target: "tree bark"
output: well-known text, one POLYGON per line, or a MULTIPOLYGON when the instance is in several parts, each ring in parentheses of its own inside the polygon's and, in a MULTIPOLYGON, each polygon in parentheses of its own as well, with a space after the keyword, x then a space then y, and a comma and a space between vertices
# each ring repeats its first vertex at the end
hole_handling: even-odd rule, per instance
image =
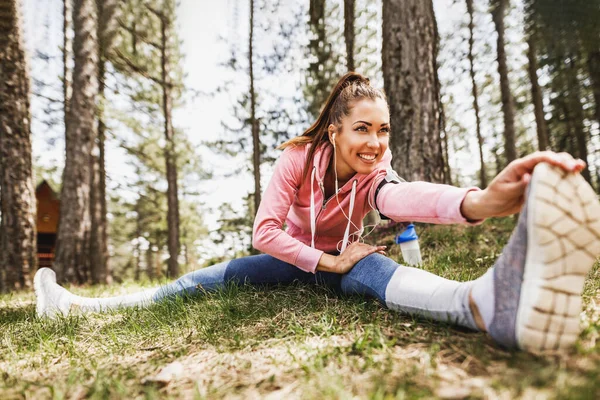
POLYGON ((310 0, 309 13, 309 25, 312 36, 309 41, 309 53, 313 60, 309 63, 307 81, 310 92, 310 103, 308 107, 308 111, 315 119, 319 116, 321 108, 325 102, 333 85, 331 84, 337 80, 337 76, 331 76, 331 66, 330 68, 332 54, 330 45, 327 41, 326 33, 325 14, 325 0, 310 0))
POLYGON ((479 112, 478 93, 478 89, 475 77, 474 54, 473 55, 474 39, 474 9, 473 0, 466 0, 467 9, 469 16, 469 51, 468 55, 470 66, 470 74, 472 86, 473 105, 476 121, 476 132, 478 143, 480 162, 480 183, 482 188, 487 187, 487 178, 484 158, 483 153, 483 140, 481 132, 481 121, 479 112))
MULTIPOLYGON (((584 113, 583 106, 581 102, 580 85, 578 78, 578 69, 575 57, 569 57, 568 66, 564 69, 567 75, 568 89, 568 101, 570 110, 570 114, 572 118, 572 127, 574 131, 576 142, 577 156, 588 164, 588 152, 587 147, 588 135, 585 130, 584 121, 584 113)), ((591 184, 591 177, 588 166, 580 172, 586 181, 591 184)))
POLYGON ((180 230, 177 172, 176 156, 175 151, 174 132, 172 122, 172 103, 171 88, 169 77, 169 72, 170 62, 168 58, 167 30, 170 23, 165 15, 160 16, 161 26, 161 74, 163 94, 163 103, 164 129, 166 142, 165 147, 165 154, 167 181, 168 185, 167 190, 167 197, 168 211, 167 215, 168 231, 168 249, 169 253, 168 268, 168 277, 177 277, 179 274, 179 269, 178 258, 180 249, 180 245, 179 228, 180 230))
POLYGON ((72 55, 72 40, 70 36, 70 32, 72 29, 72 7, 71 0, 63 0, 63 97, 64 117, 65 133, 67 129, 69 103, 72 92, 72 72, 69 66, 69 61, 72 55))
POLYGON ((254 195, 254 216, 258 210, 261 200, 260 163, 260 147, 259 126, 256 117, 256 95, 254 85, 253 62, 253 36, 254 14, 254 0, 250 0, 249 46, 249 67, 250 89, 250 100, 251 112, 250 119, 253 143, 253 162, 255 190, 254 195))
POLYGON ((96 0, 98 12, 98 88, 98 105, 97 109, 98 131, 96 145, 92 155, 90 202, 90 213, 91 217, 90 238, 91 279, 93 284, 106 283, 111 279, 108 267, 107 224, 106 185, 105 154, 105 136, 106 126, 104 120, 105 86, 105 76, 106 62, 118 28, 117 18, 120 10, 117 0, 96 0))
POLYGON ((600 125, 600 51, 596 51, 590 53, 588 57, 588 66, 589 74, 591 79, 592 87, 595 103, 595 118, 600 125))
POLYGON ((61 195, 61 208, 54 266, 59 281, 76 281, 83 282, 86 278, 86 273, 77 267, 85 264, 85 248, 86 230, 89 226, 90 166, 90 156, 97 133, 95 122, 96 97, 98 89, 97 74, 98 53, 96 35, 96 6, 93 0, 74 0, 73 17, 75 35, 73 49, 75 60, 73 75, 73 91, 67 115, 66 146, 66 156, 61 195))
POLYGON ((16 0, 0 0, 0 187, 2 191, 0 201, 1 220, 0 225, 0 291, 4 292, 9 290, 31 288, 31 274, 37 269, 36 214, 36 202, 32 172, 32 160, 30 114, 30 85, 20 16, 21 10, 21 2, 16 0))
POLYGON ((355 0, 344 0, 344 33, 346 49, 346 53, 347 67, 348 71, 355 71, 354 49, 355 45, 355 0))
POLYGON ((494 0, 492 15, 498 36, 497 37, 497 52, 498 70, 500 77, 500 83, 502 103, 502 109, 504 121, 505 156, 508 163, 517 158, 514 121, 515 109, 514 100, 510 88, 510 83, 508 75, 508 70, 505 47, 505 32, 504 17, 509 0, 494 0))
POLYGON ((444 161, 440 131, 440 99, 436 60, 437 52, 437 32, 432 0, 383 0, 383 49, 382 53, 384 85, 389 101, 392 133, 390 140, 390 147, 394 155, 393 166, 400 176, 408 180, 426 180, 432 182, 444 182, 444 161))
POLYGON ((537 57, 535 43, 535 39, 532 37, 528 37, 528 72, 531 83, 531 90, 534 107, 534 112, 536 121, 539 150, 550 150, 547 122, 546 124, 543 106, 542 92, 538 82, 537 69, 538 69, 537 62, 537 57))

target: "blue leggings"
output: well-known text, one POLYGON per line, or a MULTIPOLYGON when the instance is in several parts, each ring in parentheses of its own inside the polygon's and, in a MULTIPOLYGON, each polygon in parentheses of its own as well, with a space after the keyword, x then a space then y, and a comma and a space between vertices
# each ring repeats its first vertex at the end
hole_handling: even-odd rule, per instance
POLYGON ((265 254, 245 257, 222 263, 188 273, 175 281, 159 288, 152 296, 152 300, 156 301, 169 297, 194 294, 198 292, 217 290, 229 283, 259 285, 264 286, 300 282, 322 284, 344 294, 357 294, 375 298, 388 308, 413 315, 419 315, 430 319, 449 322, 477 330, 469 305, 469 294, 473 282, 458 282, 445 279, 421 269, 403 266, 380 254, 374 253, 362 259, 347 273, 343 275, 319 271, 315 274, 305 272, 292 265, 265 254))
POLYGON ((373 254, 362 259, 345 275, 318 271, 314 274, 303 271, 292 265, 265 254, 236 259, 217 264, 185 274, 175 281, 162 287, 154 296, 154 301, 167 297, 178 295, 193 294, 200 290, 214 291, 230 283, 266 286, 297 282, 323 284, 341 293, 366 295, 377 299, 385 305, 385 293, 387 285, 398 266, 394 261, 380 254, 373 254))

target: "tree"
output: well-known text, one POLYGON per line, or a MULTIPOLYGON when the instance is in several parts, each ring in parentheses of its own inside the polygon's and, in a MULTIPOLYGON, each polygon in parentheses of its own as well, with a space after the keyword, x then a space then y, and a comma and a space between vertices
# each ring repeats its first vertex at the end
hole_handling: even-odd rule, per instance
POLYGON ((355 71, 354 49, 355 47, 355 0, 344 0, 344 34, 346 49, 346 55, 347 67, 348 71, 355 71))
POLYGON ((408 180, 425 180, 433 182, 446 182, 440 127, 440 92, 436 61, 438 41, 437 30, 432 1, 412 0, 408 1, 392 0, 383 0, 383 49, 382 53, 384 86, 389 101, 392 133, 390 140, 390 147, 394 155, 393 166, 398 174, 408 180))
POLYGON ((31 135, 30 121, 29 78, 23 41, 20 13, 21 2, 14 0, 1 0, 0 5, 0 187, 2 191, 0 199, 1 220, 0 225, 0 292, 31 287, 31 275, 37 267, 35 209, 36 205, 32 173, 31 135))
POLYGON ((492 0, 492 16, 497 32, 497 53, 498 71, 500 78, 500 85, 502 97, 502 109, 504 120, 505 153, 507 162, 511 162, 517 158, 515 135, 515 110, 514 99, 510 87, 510 82, 508 74, 508 70, 505 46, 505 27, 504 20, 506 10, 509 4, 509 0, 492 0))
POLYGON ((478 141, 480 164, 480 183, 482 188, 487 187, 487 180, 484 157, 483 156, 483 140, 481 130, 481 123, 478 96, 478 89, 475 77, 475 67, 473 50, 474 44, 474 9, 473 0, 466 0, 467 10, 469 17, 469 50, 468 54, 472 87, 473 105, 476 121, 476 133, 478 141))
MULTIPOLYGON (((553 143, 556 151, 566 151, 588 162, 591 120, 596 118, 593 107, 585 107, 585 102, 594 97, 594 74, 590 67, 590 60, 598 49, 598 39, 600 32, 597 22, 600 17, 600 5, 598 1, 584 1, 580 0, 558 3, 547 0, 528 0, 525 2, 528 33, 533 36, 531 40, 537 54, 536 59, 544 70, 545 75, 549 77, 550 105, 547 111, 551 116, 548 121, 553 143)), ((587 181, 591 183, 591 176, 588 167, 581 172, 587 181)))
POLYGON ((527 53, 529 62, 528 67, 528 71, 531 83, 531 90, 537 129, 538 144, 539 150, 546 150, 550 149, 549 137, 547 124, 545 119, 542 90, 539 84, 537 72, 538 68, 535 42, 535 38, 531 36, 527 40, 528 45, 528 49, 527 53))
MULTIPOLYGON (((160 101, 163 118, 163 129, 165 145, 163 151, 167 184, 167 199, 168 249, 169 253, 168 270, 168 276, 179 276, 178 256, 180 252, 179 205, 177 159, 175 132, 172 121, 174 90, 178 96, 182 86, 179 81, 181 74, 175 61, 179 55, 177 51, 179 43, 174 29, 175 9, 175 2, 170 0, 160 2, 161 7, 156 4, 137 0, 130 0, 128 10, 133 10, 128 17, 130 21, 124 21, 120 24, 122 29, 131 36, 131 46, 125 42, 115 50, 114 64, 118 70, 130 76, 140 76, 156 84, 160 89, 160 101), (144 45, 146 54, 138 54, 139 45, 144 45), (151 54, 159 52, 158 60, 154 60, 151 54), (177 82, 172 78, 177 76, 177 82)), ((148 100, 152 103, 156 98, 156 94, 150 89, 135 94, 140 98, 148 100)))
POLYGON ((309 66, 306 76, 306 84, 304 90, 304 95, 308 103, 308 112, 314 120, 318 117, 321 108, 338 79, 340 75, 336 70, 339 58, 332 48, 332 33, 327 31, 326 17, 327 17, 325 0, 310 0, 309 15, 309 33, 310 37, 308 47, 309 66))
POLYGON ((83 282, 87 280, 86 273, 77 267, 86 263, 86 234, 89 230, 90 156, 97 133, 95 121, 96 98, 98 89, 97 78, 97 68, 98 56, 96 33, 97 15, 94 0, 73 0, 73 25, 75 34, 73 44, 74 62, 73 77, 73 91, 67 115, 66 140, 66 155, 61 194, 61 210, 58 229, 54 267, 59 281, 76 281, 83 282))
POLYGON ((90 231, 90 250, 89 254, 90 262, 90 275, 92 283, 106 283, 109 278, 108 265, 106 183, 105 158, 105 147, 106 125, 104 121, 106 64, 116 36, 118 25, 117 20, 120 13, 120 8, 118 0, 96 0, 98 12, 98 70, 98 85, 97 130, 97 138, 91 158, 90 199, 90 214, 91 218, 90 231))
POLYGON ((253 55, 254 12, 254 0, 250 0, 250 12, 249 31, 248 52, 250 91, 250 123, 252 135, 253 147, 253 168, 255 189, 254 194, 254 213, 256 213, 260 204, 261 198, 260 166, 261 162, 259 126, 256 116, 256 95, 254 86, 253 55))

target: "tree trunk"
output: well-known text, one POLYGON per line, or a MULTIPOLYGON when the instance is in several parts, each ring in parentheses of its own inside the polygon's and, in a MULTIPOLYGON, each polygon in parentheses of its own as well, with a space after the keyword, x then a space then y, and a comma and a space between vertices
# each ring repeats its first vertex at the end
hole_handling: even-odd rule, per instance
POLYGON ((32 172, 32 159, 29 92, 30 86, 20 17, 21 3, 15 0, 0 0, 0 187, 2 191, 0 201, 1 220, 0 225, 0 292, 16 289, 31 288, 31 274, 37 269, 36 218, 36 202, 32 172))
POLYGON ((250 88, 250 100, 251 112, 250 119, 253 143, 253 161, 255 190, 254 195, 254 216, 258 210, 261 200, 260 163, 260 147, 259 126, 256 117, 256 95, 254 85, 253 62, 253 36, 254 14, 254 0, 250 0, 249 46, 249 66, 250 88))
MULTIPOLYGON (((587 143, 588 135, 585 130, 584 121, 584 110, 581 102, 580 85, 578 78, 578 68, 574 57, 570 57, 568 64, 565 69, 565 73, 567 74, 568 89, 568 101, 570 110, 570 114, 572 118, 572 126, 574 131, 576 142, 576 155, 588 164, 588 156, 587 143)), ((589 184, 591 184, 591 177, 588 166, 580 172, 589 184)))
POLYGON ((325 0, 310 0, 309 13, 309 24, 311 35, 308 46, 310 55, 313 59, 308 66, 307 82, 310 92, 310 103, 308 107, 308 111, 315 119, 319 116, 321 108, 325 102, 333 85, 333 80, 337 81, 337 76, 331 76, 331 60, 332 54, 330 45, 327 41, 326 33, 325 14, 325 0))
POLYGON ((155 279, 156 275, 155 270, 155 264, 154 260, 156 255, 155 256, 153 248, 153 244, 150 240, 148 249, 146 252, 146 273, 148 277, 151 281, 155 279))
POLYGON ((588 57, 588 66, 589 74, 591 79, 592 87, 595 103, 595 118, 600 125, 600 51, 596 51, 590 53, 588 57))
POLYGON ((167 30, 169 22, 165 16, 161 16, 161 72, 163 95, 163 103, 164 129, 166 142, 165 147, 165 154, 167 181, 168 185, 167 192, 168 212, 167 216, 168 230, 168 247, 169 255, 167 277, 177 277, 179 273, 178 257, 180 249, 179 226, 179 213, 178 190, 176 157, 175 152, 174 132, 172 122, 172 108, 171 85, 169 79, 169 66, 167 38, 167 30))
POLYGON ((382 53, 384 84, 390 105, 391 126, 393 130, 390 140, 390 147, 394 155, 393 166, 400 176, 408 180, 426 180, 432 182, 444 182, 444 162, 440 131, 440 100, 436 61, 437 51, 437 29, 431 0, 383 0, 383 49, 382 53))
POLYGON ((85 244, 86 227, 89 223, 90 156, 96 136, 95 113, 97 89, 97 73, 96 6, 93 0, 74 0, 73 15, 75 37, 73 46, 75 61, 73 73, 73 91, 67 115, 66 146, 66 156, 61 195, 61 209, 54 265, 59 281, 84 281, 86 274, 77 267, 86 263, 85 244))
POLYGON ((535 39, 532 37, 528 37, 528 71, 531 84, 531 90, 534 106, 534 110, 537 128, 537 134, 538 138, 539 150, 550 150, 549 142, 549 138, 547 125, 544 114, 542 94, 540 86, 538 82, 537 69, 538 69, 535 43, 535 39))
POLYGON ((111 49, 118 26, 117 19, 120 9, 116 0, 96 0, 98 12, 98 50, 99 54, 98 61, 98 105, 97 109, 98 129, 96 148, 92 154, 92 171, 90 195, 90 210, 91 220, 90 245, 91 277, 92 283, 108 283, 110 274, 108 269, 107 222, 105 152, 105 135, 106 127, 104 121, 105 83, 105 72, 107 56, 111 49))
POLYGON ((72 29, 72 7, 71 0, 63 0, 63 99, 64 117, 65 133, 67 129, 69 103, 72 93, 72 72, 69 66, 69 61, 72 55, 72 40, 70 36, 70 32, 72 29))
POLYGON ((344 36, 345 38, 347 66, 348 71, 355 71, 354 49, 355 45, 355 0, 344 0, 344 36))
POLYGON ((478 143, 480 162, 480 183, 482 188, 487 187, 487 178, 483 152, 483 140, 481 132, 481 121, 479 112, 478 93, 478 89, 475 78, 475 73, 473 49, 474 45, 474 9, 473 0, 466 0, 467 9, 469 16, 469 51, 468 55, 470 66, 470 74, 472 86, 473 105, 476 121, 476 132, 478 143))
POLYGON ((514 121, 515 109, 514 100, 510 88, 510 83, 508 75, 508 69, 505 48, 505 30, 504 19, 505 13, 509 0, 494 0, 492 15, 498 36, 497 39, 497 52, 498 70, 500 77, 500 83, 502 103, 502 109, 504 120, 505 154, 507 162, 509 163, 517 158, 515 138, 515 132, 514 121))

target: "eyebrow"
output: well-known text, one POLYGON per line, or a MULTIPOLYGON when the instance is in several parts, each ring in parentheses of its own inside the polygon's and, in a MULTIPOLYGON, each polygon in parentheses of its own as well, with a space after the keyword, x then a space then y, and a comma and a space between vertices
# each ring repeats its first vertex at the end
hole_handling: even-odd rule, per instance
MULTIPOLYGON (((360 121, 356 121, 352 124, 361 123, 363 123, 369 126, 373 126, 371 125, 373 124, 366 121, 358 120, 360 121)), ((389 123, 385 122, 380 125, 382 126, 389 125, 389 123)))

